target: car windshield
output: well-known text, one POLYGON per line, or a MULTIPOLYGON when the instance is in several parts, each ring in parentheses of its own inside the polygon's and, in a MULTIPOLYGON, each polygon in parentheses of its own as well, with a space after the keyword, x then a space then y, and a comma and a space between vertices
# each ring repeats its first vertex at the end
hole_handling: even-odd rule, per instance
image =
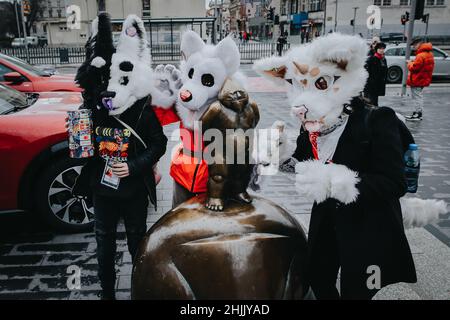
POLYGON ((29 105, 29 101, 26 95, 16 90, 10 88, 6 86, 0 84, 0 115, 14 109, 21 110, 19 109, 25 108, 29 105))
POLYGON ((15 65, 23 69, 34 76, 39 76, 44 77, 49 76, 51 75, 47 72, 37 68, 18 58, 4 55, 1 55, 1 57, 10 63, 15 65))

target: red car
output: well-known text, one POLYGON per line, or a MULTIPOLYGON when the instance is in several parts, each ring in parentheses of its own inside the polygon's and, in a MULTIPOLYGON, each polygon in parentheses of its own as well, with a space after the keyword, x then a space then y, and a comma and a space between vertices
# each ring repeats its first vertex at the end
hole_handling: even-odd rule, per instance
POLYGON ((22 92, 47 92, 60 91, 81 92, 82 90, 76 85, 73 75, 53 75, 28 64, 24 61, 17 58, 0 54, 0 83, 8 86, 22 92))
POLYGON ((60 231, 73 232, 90 230, 93 223, 93 206, 91 200, 73 198, 71 190, 83 164, 83 160, 69 158, 68 142, 65 126, 66 111, 75 110, 82 104, 81 93, 60 92, 25 94, 0 84, 0 213, 13 213, 19 211, 39 212, 45 220, 60 231))

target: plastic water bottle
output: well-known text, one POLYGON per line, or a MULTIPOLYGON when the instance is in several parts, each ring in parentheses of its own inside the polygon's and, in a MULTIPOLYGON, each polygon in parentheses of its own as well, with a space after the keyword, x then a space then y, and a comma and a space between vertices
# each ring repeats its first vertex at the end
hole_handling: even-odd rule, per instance
POLYGON ((420 157, 418 148, 418 144, 410 144, 408 150, 404 155, 405 165, 405 173, 407 184, 407 191, 410 193, 416 193, 418 188, 418 181, 420 169, 420 157))

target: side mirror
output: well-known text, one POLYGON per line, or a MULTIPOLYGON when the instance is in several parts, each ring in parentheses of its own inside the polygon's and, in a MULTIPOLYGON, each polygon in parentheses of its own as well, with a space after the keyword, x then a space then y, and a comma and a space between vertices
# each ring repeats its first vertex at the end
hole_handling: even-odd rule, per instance
POLYGON ((20 73, 16 72, 12 72, 4 74, 4 78, 5 82, 10 82, 14 84, 19 84, 25 81, 25 79, 20 73))

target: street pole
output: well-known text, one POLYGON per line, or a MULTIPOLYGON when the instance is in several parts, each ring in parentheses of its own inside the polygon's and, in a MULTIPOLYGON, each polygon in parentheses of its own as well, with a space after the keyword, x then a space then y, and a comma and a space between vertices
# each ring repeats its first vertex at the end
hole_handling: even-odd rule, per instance
POLYGON ((355 35, 356 17, 356 14, 358 9, 360 8, 358 7, 353 7, 354 11, 353 26, 353 35, 355 35))
POLYGON ((430 17, 428 13, 426 16, 426 25, 425 36, 425 40, 428 41, 428 33, 429 19, 430 17))
POLYGON ((336 4, 335 9, 335 19, 334 32, 338 31, 337 30, 337 21, 338 5, 338 0, 335 0, 336 4))
POLYGON ((325 35, 326 33, 326 18, 327 10, 326 12, 327 8, 327 0, 324 0, 324 15, 323 26, 323 30, 322 34, 325 35))
POLYGON ((410 58, 411 54, 411 45, 414 27, 415 16, 416 4, 416 0, 411 0, 410 22, 408 28, 408 29, 405 58, 403 74, 402 81, 402 90, 401 94, 403 97, 406 93, 406 86, 408 73, 407 62, 410 58))
POLYGON ((86 5, 87 19, 87 28, 89 37, 92 36, 92 30, 90 24, 90 18, 89 7, 88 0, 85 0, 86 5))
POLYGON ((15 0, 14 3, 15 12, 16 18, 17 28, 18 34, 18 38, 21 38, 21 33, 20 29, 19 18, 17 8, 17 4, 18 6, 17 0, 15 0))
POLYGON ((23 0, 21 2, 21 13, 23 29, 24 38, 26 51, 27 60, 28 64, 30 62, 30 58, 29 54, 28 45, 27 34, 26 29, 25 18, 23 4, 23 0))

